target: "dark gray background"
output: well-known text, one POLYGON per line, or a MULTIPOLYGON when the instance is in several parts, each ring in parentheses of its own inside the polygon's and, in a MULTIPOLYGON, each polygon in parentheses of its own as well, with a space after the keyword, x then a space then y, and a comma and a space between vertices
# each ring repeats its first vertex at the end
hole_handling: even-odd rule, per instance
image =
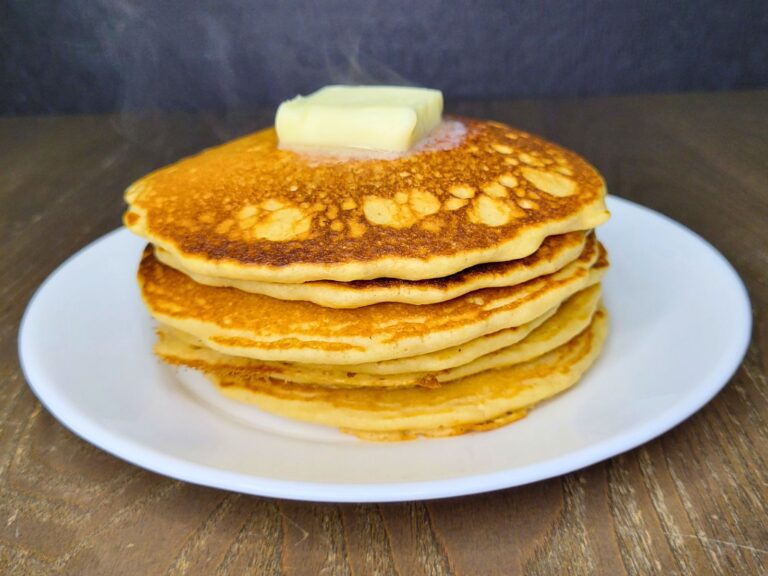
POLYGON ((451 98, 537 97, 747 88, 768 86, 768 0, 678 2, 669 0, 567 1, 520 1, 486 0, 453 2, 432 0, 355 1, 135 0, 0 0, 0 114, 99 112, 131 109, 232 110, 272 103, 331 82, 408 82, 440 88, 451 98))

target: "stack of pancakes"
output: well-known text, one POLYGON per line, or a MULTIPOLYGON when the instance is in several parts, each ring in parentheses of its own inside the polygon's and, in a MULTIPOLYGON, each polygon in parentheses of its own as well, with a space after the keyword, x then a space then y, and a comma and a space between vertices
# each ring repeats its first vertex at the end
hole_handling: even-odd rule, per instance
POLYGON ((156 353, 167 362, 203 371, 224 394, 287 417, 334 426, 364 438, 386 440, 448 435, 497 427, 524 416, 530 407, 572 386, 597 358, 606 332, 606 315, 600 304, 600 283, 609 263, 592 229, 607 220, 604 183, 598 172, 575 153, 500 123, 451 118, 415 150, 399 155, 354 155, 281 150, 272 128, 244 137, 158 170, 128 188, 125 225, 151 242, 144 252, 138 273, 143 299, 159 326, 156 353))

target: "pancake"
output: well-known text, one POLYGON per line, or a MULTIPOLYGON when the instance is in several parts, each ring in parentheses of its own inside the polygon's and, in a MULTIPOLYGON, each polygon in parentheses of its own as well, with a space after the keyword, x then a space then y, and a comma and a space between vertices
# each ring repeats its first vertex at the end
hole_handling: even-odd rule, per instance
MULTIPOLYGON (((376 362, 343 365, 343 369, 349 372, 377 375, 398 374, 421 371, 439 371, 466 364, 479 357, 512 345, 522 340, 557 312, 558 306, 527 323, 488 334, 456 346, 420 355, 376 362)), ((205 347, 203 342, 191 335, 162 324, 158 329, 159 336, 168 335, 175 339, 197 348, 197 355, 210 354, 212 358, 219 358, 218 353, 205 347)), ((342 367, 338 365, 320 364, 300 364, 318 371, 337 371, 342 367)), ((225 355, 221 355, 227 357, 232 365, 244 365, 254 359, 225 355)), ((285 362, 256 361, 265 365, 278 366, 283 371, 294 364, 285 362)))
POLYGON ((468 119, 449 119, 425 142, 408 153, 388 157, 320 156, 279 148, 274 130, 269 128, 200 153, 152 173, 131 185, 124 196, 130 207, 123 218, 127 227, 171 255, 185 271, 202 276, 277 283, 300 283, 317 280, 347 281, 386 278, 413 280, 444 277, 478 264, 514 260, 532 255, 547 236, 591 229, 607 220, 604 183, 598 172, 578 155, 535 136, 499 123, 468 119))
POLYGON ((356 373, 342 367, 320 367, 304 364, 272 363, 221 354, 193 342, 171 329, 160 329, 155 352, 168 363, 187 366, 223 378, 234 375, 252 378, 261 378, 321 386, 340 387, 387 387, 418 386, 433 387, 487 370, 502 368, 530 360, 564 344, 582 331, 589 325, 598 305, 600 294, 600 285, 595 285, 572 296, 548 319, 521 341, 457 367, 438 371, 427 371, 382 375, 356 373))
POLYGON ((275 380, 237 375, 210 377, 222 393, 236 400, 252 403, 267 411, 298 420, 333 426, 367 439, 382 440, 404 440, 419 436, 446 436, 498 427, 523 416, 536 404, 561 392, 574 385, 592 364, 601 350, 607 331, 607 314, 601 309, 596 313, 590 326, 568 342, 536 359, 497 370, 491 370, 457 380, 435 389, 417 387, 389 389, 373 388, 337 389, 286 383, 275 380))
MULTIPOLYGON (((347 370, 357 373, 374 374, 383 375, 422 371, 436 371, 445 370, 466 364, 478 358, 514 344, 522 340, 558 311, 557 305, 529 322, 487 334, 461 344, 419 355, 382 361, 344 365, 347 370)), ((312 365, 317 368, 326 370, 339 369, 335 365, 312 365)))
POLYGON ((210 286, 227 286, 284 300, 301 300, 332 308, 355 308, 383 302, 397 302, 411 304, 428 304, 446 301, 479 289, 517 285, 536 277, 553 273, 578 257, 585 247, 586 235, 581 231, 546 238, 539 249, 528 257, 507 262, 482 264, 466 269, 444 278, 413 281, 391 278, 382 278, 349 282, 321 281, 292 284, 222 278, 200 275, 184 269, 183 263, 168 252, 160 248, 155 249, 156 258, 163 263, 185 273, 196 282, 210 286))
POLYGON ((529 322, 577 292, 599 282, 608 266, 604 249, 593 240, 576 260, 557 272, 511 287, 479 290, 449 301, 427 305, 384 303, 351 310, 324 308, 308 302, 282 300, 229 288, 210 287, 198 284, 185 275, 158 262, 150 246, 146 249, 140 265, 138 277, 144 302, 157 321, 198 338, 208 347, 226 354, 266 360, 329 364, 353 364, 413 356, 451 347, 503 329, 529 322))
POLYGON ((415 372, 440 371, 463 365, 485 355, 509 346, 522 340, 557 312, 558 308, 553 308, 530 322, 483 336, 457 346, 425 354, 410 357, 370 363, 340 365, 318 364, 301 364, 286 362, 276 362, 257 360, 250 358, 226 355, 207 348, 203 342, 193 336, 165 325, 157 327, 158 341, 155 347, 156 353, 171 363, 184 364, 187 359, 191 367, 204 368, 206 364, 219 364, 226 358, 225 365, 235 370, 250 364, 257 364, 267 367, 276 374, 284 374, 296 366, 320 372, 337 372, 343 369, 346 374, 393 375, 415 372), (176 341, 184 344, 188 352, 183 354, 178 350, 176 341))

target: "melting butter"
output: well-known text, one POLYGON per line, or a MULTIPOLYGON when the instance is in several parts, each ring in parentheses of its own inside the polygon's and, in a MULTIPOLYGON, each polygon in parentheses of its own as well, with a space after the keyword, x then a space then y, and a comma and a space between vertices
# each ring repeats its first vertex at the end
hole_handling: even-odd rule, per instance
POLYGON ((278 109, 275 124, 281 147, 304 147, 336 149, 343 148, 404 152, 410 149, 434 130, 442 121, 443 97, 441 91, 422 88, 386 86, 347 86, 337 85, 323 88, 308 96, 300 96, 282 103, 278 109))

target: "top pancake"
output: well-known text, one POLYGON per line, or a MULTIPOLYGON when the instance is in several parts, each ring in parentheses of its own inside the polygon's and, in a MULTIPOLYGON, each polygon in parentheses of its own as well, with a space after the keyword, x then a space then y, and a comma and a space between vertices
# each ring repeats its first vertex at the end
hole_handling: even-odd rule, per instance
POLYGON ((443 277, 473 265, 522 258, 532 254, 547 236, 596 227, 607 219, 604 182, 596 170, 576 154, 534 136, 499 123, 465 119, 447 120, 426 143, 405 154, 385 157, 316 155, 279 149, 274 129, 267 129, 208 150, 157 171, 134 183, 126 192, 125 225, 169 253, 187 270, 200 275, 268 282, 297 283, 315 280, 351 281, 383 277, 416 280, 443 277))

